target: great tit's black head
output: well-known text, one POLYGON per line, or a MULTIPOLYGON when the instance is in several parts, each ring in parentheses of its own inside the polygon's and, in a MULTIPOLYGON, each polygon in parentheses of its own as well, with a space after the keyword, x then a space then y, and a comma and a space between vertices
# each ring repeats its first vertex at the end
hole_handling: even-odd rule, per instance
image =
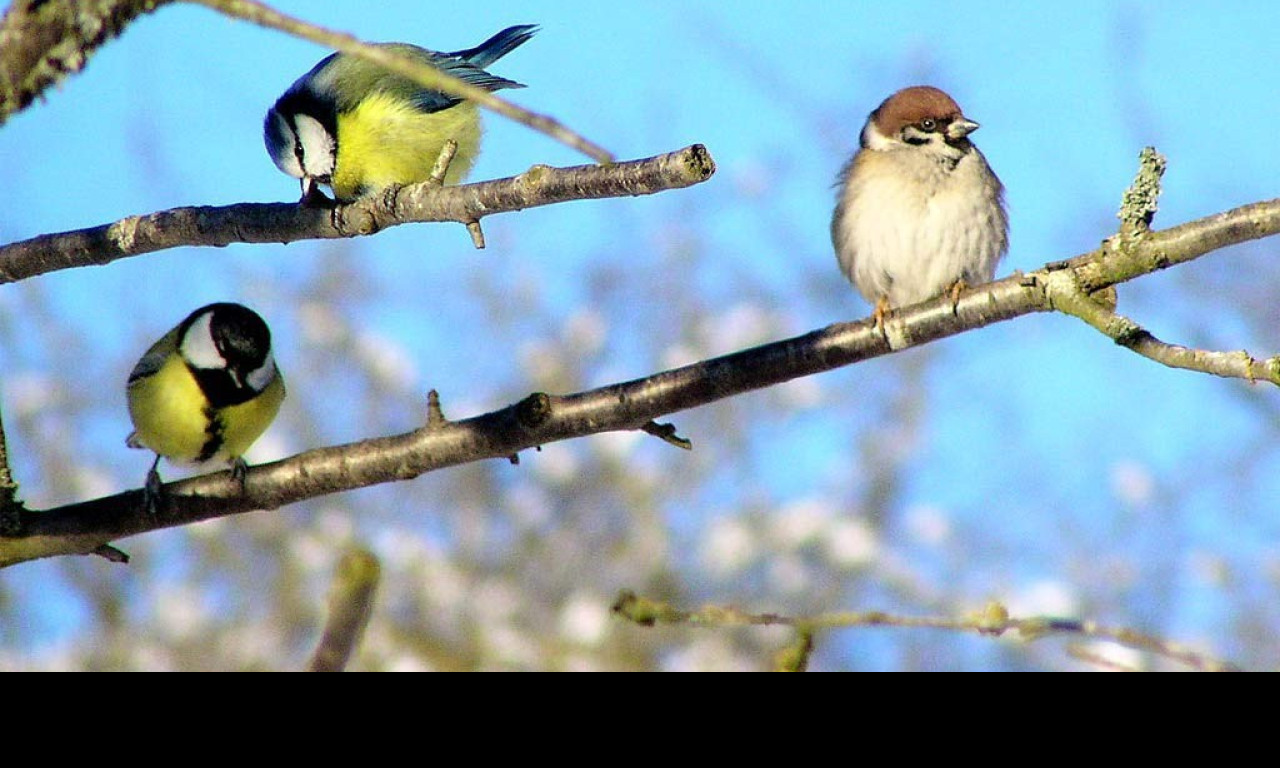
POLYGON ((215 303, 196 310, 183 323, 179 332, 179 353, 215 408, 247 401, 262 392, 278 374, 271 352, 270 330, 263 319, 254 311, 236 303, 215 303))

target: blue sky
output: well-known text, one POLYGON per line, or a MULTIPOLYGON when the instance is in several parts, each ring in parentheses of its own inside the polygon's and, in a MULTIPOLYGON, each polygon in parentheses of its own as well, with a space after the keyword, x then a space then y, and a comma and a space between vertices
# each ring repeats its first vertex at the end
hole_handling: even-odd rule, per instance
MULTIPOLYGON (((582 203, 491 219, 489 253, 474 254, 461 227, 404 227, 352 245, 373 284, 391 297, 363 320, 403 346, 414 363, 410 386, 463 393, 478 410, 504 405, 505 391, 476 388, 476 378, 515 376, 423 324, 403 300, 414 285, 438 287, 445 318, 468 318, 466 270, 491 269, 530 279, 565 318, 583 309, 586 293, 578 277, 604 252, 636 251, 627 271, 641 284, 657 281, 659 237, 639 243, 622 239, 696 209, 722 268, 791 296, 816 283, 827 299, 776 308, 794 333, 867 314, 865 304, 841 282, 827 238, 834 176, 869 111, 898 87, 925 81, 947 89, 983 128, 974 136, 1007 187, 1013 243, 1001 274, 1090 250, 1115 227, 1114 213, 1142 146, 1153 143, 1171 160, 1157 225, 1170 225, 1275 195, 1280 163, 1273 139, 1280 112, 1273 79, 1280 70, 1280 5, 1247 3, 884 3, 492 2, 446 21, 428 15, 435 4, 341 0, 320 4, 294 1, 274 7, 371 40, 402 40, 445 51, 469 47, 511 23, 541 23, 537 37, 492 68, 530 87, 503 94, 536 111, 552 115, 626 159, 700 143, 710 148, 720 171, 709 184, 652 198, 582 203), (528 262, 504 255, 504 244, 517 243, 528 262)), ((1275 436, 1241 400, 1275 393, 1156 366, 1127 354, 1070 318, 1042 315, 945 341, 926 379, 931 394, 929 421, 910 480, 912 502, 945 506, 959 526, 1031 527, 1025 537, 1047 551, 1045 509, 1069 518, 1116 515, 1116 469, 1137 465, 1161 487, 1177 485, 1180 474, 1275 436)), ((0 191, 0 242, 108 222, 124 216, 183 205, 293 199, 298 185, 277 171, 261 146, 261 116, 280 92, 326 53, 322 48, 182 5, 141 20, 96 56, 85 71, 0 129, 0 157, 10 174, 0 191)), ((85 369, 110 381, 127 371, 142 343, 203 302, 246 296, 242 282, 310 275, 325 245, 172 251, 34 280, 91 355, 85 369)), ((1190 343, 1201 336, 1264 356, 1280 348, 1280 333, 1248 324, 1227 295, 1168 294, 1230 275, 1231 257, 1225 254, 1121 289, 1122 308, 1163 338, 1190 343)), ((1151 539, 1142 546, 1221 549, 1248 565, 1274 555, 1277 527, 1263 516, 1241 525, 1228 508, 1238 500, 1210 489, 1188 504, 1190 544, 1151 539)), ((490 116, 487 143, 472 179, 516 174, 534 163, 575 164, 587 161, 543 136, 490 116)), ((795 463, 767 479, 780 496, 800 495, 843 471, 849 459, 832 449, 840 440, 813 428, 795 463)), ((875 362, 820 378, 828 399, 896 370, 875 362)), ((714 304, 733 302, 715 269, 692 276, 714 304)), ((619 352, 607 371, 621 380, 652 371, 619 352)), ((1264 471, 1242 496, 1274 495, 1276 482, 1264 471)), ((1069 573, 1050 556, 1022 572, 1069 573)), ((123 407, 114 423, 97 425, 105 435, 128 432, 123 407)), ((142 463, 137 454, 99 459, 117 468, 142 463)), ((33 486, 27 496, 36 505, 71 500, 46 498, 33 486)), ((1105 526, 1084 523, 1088 535, 1106 541, 1105 526)), ((26 350, 21 365, 39 368, 40 354, 26 350)), ((1192 606, 1188 629, 1208 633, 1192 606)), ((627 338, 610 338, 611 348, 628 350, 627 338)), ((354 424, 340 439, 365 437, 354 424)))

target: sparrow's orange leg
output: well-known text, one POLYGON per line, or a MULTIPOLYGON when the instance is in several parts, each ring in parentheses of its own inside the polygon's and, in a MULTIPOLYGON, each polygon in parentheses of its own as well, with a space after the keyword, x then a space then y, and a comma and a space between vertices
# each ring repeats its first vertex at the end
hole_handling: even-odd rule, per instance
POLYGON ((951 302, 953 315, 958 314, 958 305, 961 294, 969 288, 965 280, 961 278, 951 285, 947 292, 951 302))
POLYGON ((882 335, 887 336, 885 328, 885 320, 891 309, 888 297, 882 295, 877 300, 874 307, 872 315, 873 321, 873 327, 882 335))

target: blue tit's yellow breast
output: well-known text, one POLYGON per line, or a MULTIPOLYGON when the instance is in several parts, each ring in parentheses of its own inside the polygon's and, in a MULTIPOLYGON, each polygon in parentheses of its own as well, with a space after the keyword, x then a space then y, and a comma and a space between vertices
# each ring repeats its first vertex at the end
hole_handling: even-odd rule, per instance
POLYGON ((354 110, 337 114, 338 151, 331 185, 338 199, 350 200, 366 193, 393 185, 405 185, 427 180, 446 140, 451 138, 458 142, 458 150, 444 183, 453 184, 462 180, 470 170, 478 153, 482 131, 478 111, 474 104, 465 101, 438 112, 424 113, 402 98, 383 93, 375 93, 361 101, 354 110))

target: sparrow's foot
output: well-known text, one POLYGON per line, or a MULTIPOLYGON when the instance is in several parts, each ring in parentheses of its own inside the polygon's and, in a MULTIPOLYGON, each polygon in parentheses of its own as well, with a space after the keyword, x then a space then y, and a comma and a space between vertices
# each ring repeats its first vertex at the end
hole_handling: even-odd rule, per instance
POLYGON ((882 296, 877 299, 872 313, 873 323, 873 328, 887 339, 888 338, 885 326, 886 317, 891 311, 891 307, 887 296, 882 296))
POLYGON ((951 301, 952 315, 958 315, 958 305, 961 294, 966 291, 969 287, 965 280, 962 278, 954 282, 946 292, 951 301))

